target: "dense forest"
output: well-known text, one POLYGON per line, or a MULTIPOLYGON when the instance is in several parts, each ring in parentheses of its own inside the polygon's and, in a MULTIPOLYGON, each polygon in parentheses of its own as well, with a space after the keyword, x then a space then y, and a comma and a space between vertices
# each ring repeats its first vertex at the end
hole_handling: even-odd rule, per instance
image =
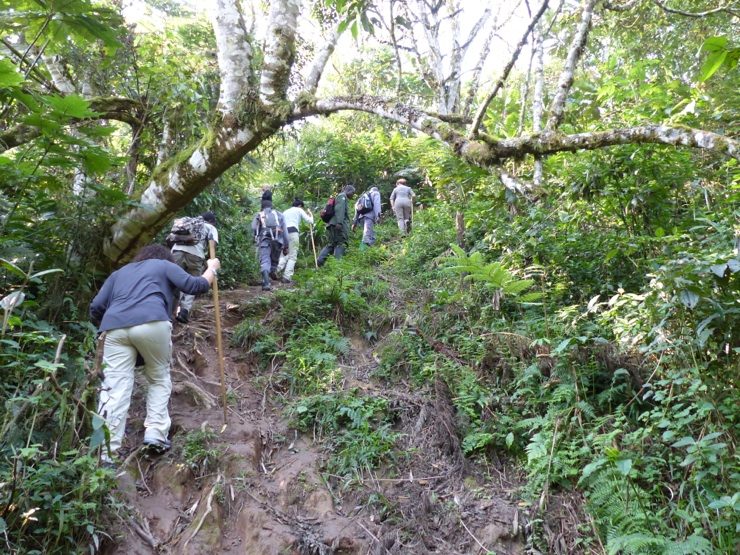
POLYGON ((723 0, 538 0, 475 2, 451 0, 0 0, 0 345, 0 551, 13 554, 122 553, 525 553, 692 554, 737 553, 740 545, 740 460, 736 451, 740 398, 740 148, 739 8, 723 0), (102 347, 87 308, 109 274, 130 261, 141 246, 163 242, 175 218, 209 211, 217 214, 220 291, 197 298, 189 323, 173 323, 171 450, 157 458, 142 453, 146 381, 138 374, 121 458, 114 467, 101 464, 111 433, 99 408, 102 347), (251 225, 266 188, 280 211, 300 197, 315 214, 347 184, 362 192, 378 186, 383 206, 374 246, 361 249, 361 230, 352 231, 346 255, 317 268, 314 257, 331 236, 323 220, 302 229, 294 282, 262 291, 251 225), (387 202, 399 177, 415 191, 410 234, 401 233, 387 202))

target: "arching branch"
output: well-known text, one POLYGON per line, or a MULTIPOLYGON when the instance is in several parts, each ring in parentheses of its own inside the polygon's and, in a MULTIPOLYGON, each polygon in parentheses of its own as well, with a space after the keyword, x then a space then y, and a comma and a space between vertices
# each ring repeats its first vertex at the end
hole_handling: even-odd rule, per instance
POLYGON ((732 10, 731 5, 723 5, 713 9, 702 11, 704 12, 691 12, 668 7, 665 3, 660 0, 653 0, 653 3, 664 11, 670 13, 690 17, 705 17, 710 15, 724 12, 729 14, 734 17, 738 17, 740 13, 736 10, 732 10))
MULTIPOLYGON (((136 127, 141 125, 140 115, 145 107, 138 101, 116 97, 109 98, 94 98, 90 100, 90 107, 94 115, 84 118, 72 120, 75 122, 85 122, 105 119, 110 120, 122 121, 136 127)), ((38 127, 26 124, 19 124, 0 133, 0 153, 15 147, 25 144, 42 135, 42 130, 38 127)))
POLYGON ((338 25, 332 32, 316 55, 306 80, 304 91, 312 95, 316 92, 320 80, 327 63, 335 48, 340 35, 338 25))
POLYGON ((529 155, 542 155, 583 150, 591 150, 625 144, 659 144, 704 149, 724 155, 740 159, 740 144, 735 140, 712 132, 688 128, 681 128, 659 125, 651 125, 603 131, 564 135, 555 131, 503 140, 495 140, 484 135, 471 139, 440 119, 414 108, 376 97, 361 96, 357 97, 342 97, 320 100, 296 108, 289 119, 293 121, 315 115, 327 115, 345 110, 354 110, 368 112, 402 124, 429 135, 450 145, 453 150, 469 162, 482 167, 488 167, 499 164, 503 159, 520 158, 529 155))

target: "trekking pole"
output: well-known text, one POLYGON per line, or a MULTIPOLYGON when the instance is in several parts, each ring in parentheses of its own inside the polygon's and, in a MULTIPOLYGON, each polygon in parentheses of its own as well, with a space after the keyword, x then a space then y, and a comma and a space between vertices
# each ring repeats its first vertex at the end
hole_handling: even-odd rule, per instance
MULTIPOLYGON (((225 377, 224 358, 222 340, 221 319, 218 288, 217 277, 215 274, 212 287, 215 313, 217 351, 220 375, 221 392, 223 409, 223 421, 225 427, 227 423, 227 405, 225 381, 225 377)), ((215 258, 215 240, 209 240, 209 250, 210 258, 215 258)))
POLYGON ((310 227, 311 242, 314 256, 315 264, 316 269, 318 269, 317 254, 314 239, 314 228, 312 224, 310 227))

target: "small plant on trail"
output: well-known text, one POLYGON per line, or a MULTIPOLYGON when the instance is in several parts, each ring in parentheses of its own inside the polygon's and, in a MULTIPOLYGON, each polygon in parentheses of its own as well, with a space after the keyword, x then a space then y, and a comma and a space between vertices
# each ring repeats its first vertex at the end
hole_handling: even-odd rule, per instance
POLYGON ((313 430, 315 437, 327 439, 327 447, 332 453, 326 465, 328 472, 346 476, 374 468, 391 455, 399 434, 392 431, 392 414, 387 399, 381 397, 361 396, 356 390, 332 394, 316 395, 299 400, 290 410, 293 423, 302 431, 313 430))
POLYGON ((211 445, 218 436, 213 430, 206 428, 192 431, 187 434, 183 447, 183 458, 188 466, 197 477, 201 477, 213 471, 217 466, 219 460, 224 454, 224 449, 211 445))
POLYGON ((313 323, 307 327, 296 329, 286 342, 284 374, 289 384, 291 393, 315 393, 333 390, 341 379, 342 373, 338 365, 338 357, 349 353, 349 342, 342 335, 334 322, 313 323))

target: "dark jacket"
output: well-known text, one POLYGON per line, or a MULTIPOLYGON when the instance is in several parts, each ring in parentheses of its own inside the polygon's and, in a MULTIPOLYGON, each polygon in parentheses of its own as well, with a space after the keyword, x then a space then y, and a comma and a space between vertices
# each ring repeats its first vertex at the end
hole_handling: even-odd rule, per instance
POLYGON ((173 310, 173 304, 176 290, 195 295, 207 292, 210 286, 205 278, 190 275, 177 265, 168 261, 156 258, 128 264, 111 274, 91 303, 90 308, 91 320, 97 325, 100 321, 99 331, 124 328, 155 321, 170 321, 173 310))
POLYGON ((350 218, 347 202, 347 198, 345 193, 339 193, 335 198, 334 215, 327 224, 329 226, 338 226, 346 229, 347 233, 349 232, 350 218))

